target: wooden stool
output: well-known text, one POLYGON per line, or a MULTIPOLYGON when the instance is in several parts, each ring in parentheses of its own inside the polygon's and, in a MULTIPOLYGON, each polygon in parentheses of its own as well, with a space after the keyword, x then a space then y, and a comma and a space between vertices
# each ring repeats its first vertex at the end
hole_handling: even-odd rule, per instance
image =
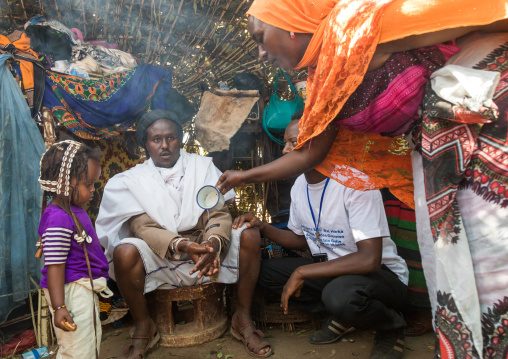
POLYGON ((164 347, 186 347, 207 342, 220 337, 227 328, 227 318, 224 308, 223 296, 225 285, 217 283, 172 289, 169 285, 162 286, 147 295, 147 303, 151 315, 161 336, 160 345, 164 347), (192 301, 188 303, 176 303, 183 301, 192 301), (186 324, 177 324, 182 322, 186 324))

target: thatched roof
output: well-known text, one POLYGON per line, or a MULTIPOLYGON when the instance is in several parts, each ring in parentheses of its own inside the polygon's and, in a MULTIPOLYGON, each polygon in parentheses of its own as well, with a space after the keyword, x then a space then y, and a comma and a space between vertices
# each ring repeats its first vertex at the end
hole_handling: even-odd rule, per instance
MULTIPOLYGON (((257 57, 257 47, 247 32, 245 13, 253 0, 17 0, 13 1, 1 0, 0 13, 3 25, 10 24, 21 26, 34 15, 39 14, 58 20, 68 27, 81 29, 86 40, 105 40, 118 43, 120 49, 130 52, 143 62, 165 67, 172 71, 174 87, 188 98, 196 103, 205 87, 216 87, 219 81, 228 82, 238 72, 245 71, 254 72, 266 82, 271 81, 275 70, 260 62, 257 57)), ((303 72, 292 77, 306 77, 303 72)))

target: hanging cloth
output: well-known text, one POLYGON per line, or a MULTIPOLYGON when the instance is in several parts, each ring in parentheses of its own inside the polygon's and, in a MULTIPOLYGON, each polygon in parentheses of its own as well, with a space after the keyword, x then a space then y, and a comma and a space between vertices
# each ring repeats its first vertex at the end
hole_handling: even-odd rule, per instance
POLYGON ((4 322, 11 311, 18 306, 25 304, 28 293, 35 288, 30 286, 29 275, 38 282, 40 278, 41 261, 34 257, 36 249, 35 245, 38 239, 37 231, 42 207, 42 191, 38 183, 39 167, 39 161, 45 149, 44 142, 35 122, 31 118, 29 109, 21 90, 4 62, 13 57, 7 54, 0 54, 0 191, 2 199, 0 203, 0 323, 4 322))

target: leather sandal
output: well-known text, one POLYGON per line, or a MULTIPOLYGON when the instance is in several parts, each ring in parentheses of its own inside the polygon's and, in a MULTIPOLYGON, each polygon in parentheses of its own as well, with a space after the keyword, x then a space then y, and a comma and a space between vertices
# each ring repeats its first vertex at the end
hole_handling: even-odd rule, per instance
POLYGON ((124 349, 124 353, 127 359, 141 359, 145 358, 146 352, 154 346, 160 339, 160 335, 157 330, 156 326, 154 325, 151 335, 131 335, 132 340, 136 339, 147 340, 147 344, 143 350, 139 349, 133 344, 131 344, 124 349))
POLYGON ((230 331, 231 335, 243 343, 246 351, 250 356, 258 358, 264 358, 268 357, 272 354, 272 350, 269 343, 264 340, 264 335, 262 331, 258 330, 253 331, 249 336, 245 338, 241 333, 242 330, 251 327, 255 327, 252 323, 239 329, 234 329, 231 325, 230 331), (258 354, 261 349, 269 349, 266 353, 262 354, 258 354), (249 343, 254 345, 248 346, 249 343))

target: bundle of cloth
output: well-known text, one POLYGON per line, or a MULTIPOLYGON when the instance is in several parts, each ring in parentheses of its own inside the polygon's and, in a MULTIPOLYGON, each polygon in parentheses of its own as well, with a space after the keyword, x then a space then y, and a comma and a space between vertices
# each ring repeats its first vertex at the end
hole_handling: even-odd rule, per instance
POLYGON ((6 61, 6 65, 13 72, 20 76, 23 81, 24 93, 33 118, 38 113, 41 105, 44 89, 44 84, 45 70, 39 62, 37 53, 30 48, 30 40, 24 32, 17 30, 5 36, 0 34, 0 54, 9 54, 12 56, 6 61), (17 61, 9 61, 13 59, 17 61))
POLYGON ((77 29, 70 29, 56 20, 49 20, 41 15, 37 15, 30 20, 24 26, 26 35, 30 38, 30 45, 33 50, 39 54, 39 58, 46 67, 51 70, 87 79, 89 78, 89 74, 93 74, 101 76, 132 69, 138 65, 138 61, 129 53, 116 49, 117 46, 100 42, 84 42, 81 32, 77 29))

